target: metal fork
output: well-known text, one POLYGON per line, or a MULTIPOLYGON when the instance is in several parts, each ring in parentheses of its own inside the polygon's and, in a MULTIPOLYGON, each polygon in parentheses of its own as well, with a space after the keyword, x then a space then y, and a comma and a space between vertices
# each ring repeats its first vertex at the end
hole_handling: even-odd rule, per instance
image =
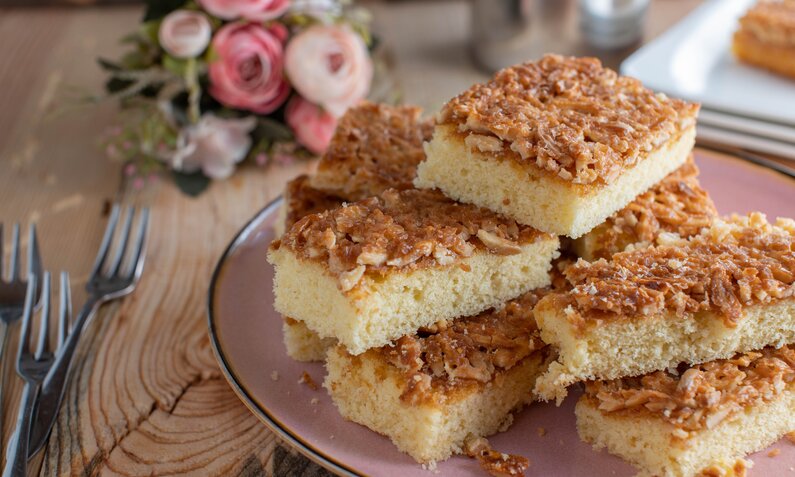
POLYGON ((70 292, 68 275, 62 271, 60 286, 60 307, 58 319, 58 336, 55 350, 51 349, 49 345, 51 279, 48 271, 43 275, 42 302, 39 324, 39 334, 35 352, 30 351, 30 337, 33 319, 38 276, 34 275, 29 278, 25 300, 17 363, 17 372, 25 382, 14 434, 8 444, 3 477, 25 477, 27 473, 27 461, 29 438, 34 407, 41 385, 55 360, 55 353, 64 344, 68 332, 70 292))
MULTIPOLYGON (((22 317, 25 303, 27 286, 32 276, 41 277, 41 261, 35 225, 30 226, 28 250, 27 251, 28 271, 25 281, 20 275, 20 229, 19 224, 13 225, 11 254, 9 272, 7 281, 2 279, 3 262, 3 227, 0 223, 0 323, 1 327, 0 332, 0 443, 3 442, 2 419, 2 412, 4 400, 4 387, 8 378, 7 373, 11 359, 5 359, 5 348, 7 344, 10 327, 22 317)), ((37 293, 34 299, 34 306, 38 301, 42 287, 38 287, 37 293)))
POLYGON ((34 456, 46 443, 55 421, 64 395, 68 375, 81 334, 86 324, 102 304, 129 294, 134 290, 143 272, 149 216, 149 208, 143 208, 138 219, 137 232, 131 242, 133 219, 135 215, 135 208, 129 207, 120 232, 116 234, 120 213, 120 205, 114 204, 94 266, 86 286, 88 297, 72 325, 72 329, 43 383, 30 437, 29 458, 34 456), (110 257, 114 235, 117 236, 116 252, 110 257), (121 266, 126 262, 127 267, 121 266))

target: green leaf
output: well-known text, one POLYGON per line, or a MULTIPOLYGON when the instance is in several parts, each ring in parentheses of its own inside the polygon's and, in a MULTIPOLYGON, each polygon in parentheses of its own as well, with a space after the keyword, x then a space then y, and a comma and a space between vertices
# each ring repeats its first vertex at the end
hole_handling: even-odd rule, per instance
POLYGON ((185 0, 146 0, 146 8, 143 21, 147 21, 161 18, 165 16, 169 13, 180 8, 185 4, 185 0))
POLYGON ((114 72, 121 71, 123 68, 119 64, 107 59, 101 58, 97 58, 97 62, 102 69, 106 71, 114 72))
POLYGON ((143 40, 148 40, 148 43, 152 45, 159 45, 159 30, 161 22, 160 20, 152 20, 141 24, 140 29, 140 35, 143 40))
POLYGON ((135 83, 131 80, 122 79, 115 77, 111 77, 106 81, 105 86, 107 92, 111 94, 120 92, 126 89, 135 83))
POLYGON ((184 76, 187 68, 187 61, 185 60, 177 59, 169 55, 164 54, 162 58, 162 62, 164 67, 176 75, 181 77, 184 76))
POLYGON ((175 183, 182 192, 192 197, 196 197, 202 193, 210 184, 211 180, 201 172, 189 173, 184 173, 176 171, 172 171, 172 175, 175 183))
POLYGON ((289 141, 293 139, 293 135, 288 126, 271 118, 265 117, 259 117, 253 135, 256 138, 264 138, 274 142, 279 141, 289 141))
POLYGON ((122 66, 126 69, 138 70, 147 68, 152 65, 152 57, 140 51, 132 51, 124 55, 121 60, 122 66))

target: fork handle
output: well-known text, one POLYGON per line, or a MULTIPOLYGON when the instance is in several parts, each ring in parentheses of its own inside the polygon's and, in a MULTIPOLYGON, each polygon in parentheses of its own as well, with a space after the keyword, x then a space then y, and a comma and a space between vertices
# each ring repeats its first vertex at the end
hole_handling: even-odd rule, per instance
POLYGON ((6 464, 3 472, 2 477, 26 477, 27 471, 27 462, 28 448, 32 416, 35 400, 40 385, 27 382, 24 387, 15 432, 8 444, 6 456, 6 464))
POLYGON ((65 391, 69 372, 83 329, 101 303, 96 296, 89 296, 86 302, 77 316, 65 342, 57 351, 54 363, 48 372, 42 386, 35 418, 33 424, 30 438, 29 457, 33 457, 46 443, 58 414, 65 391))

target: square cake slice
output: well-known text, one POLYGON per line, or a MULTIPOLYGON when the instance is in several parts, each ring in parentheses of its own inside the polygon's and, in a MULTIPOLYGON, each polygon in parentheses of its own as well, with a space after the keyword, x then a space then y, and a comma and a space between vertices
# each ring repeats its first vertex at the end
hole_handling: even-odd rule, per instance
POLYGON ((431 140, 426 146, 427 159, 418 166, 416 185, 420 187, 436 187, 452 198, 496 211, 546 232, 577 238, 585 234, 684 163, 694 144, 697 105, 670 98, 645 88, 636 79, 619 76, 594 58, 575 58, 547 55, 537 62, 527 63, 502 70, 489 82, 475 85, 446 104, 440 114, 431 140))
POLYGON ((601 258, 609 259, 612 255, 630 248, 640 248, 653 245, 660 233, 675 233, 684 238, 699 234, 702 228, 709 227, 711 222, 717 215, 717 211, 706 190, 701 187, 697 178, 699 171, 691 155, 686 163, 650 189, 639 196, 625 208, 610 217, 588 233, 573 242, 573 249, 577 256, 589 261, 601 258))
POLYGON ((466 437, 483 437, 497 432, 512 423, 512 412, 533 400, 531 392, 536 377, 543 372, 549 350, 540 340, 531 309, 545 290, 539 290, 528 293, 497 310, 490 310, 477 316, 439 323, 414 335, 402 337, 394 345, 370 350, 354 357, 341 346, 330 349, 326 365, 328 372, 324 385, 343 417, 389 437, 398 449, 422 463, 444 460, 453 454, 462 453, 466 437))
POLYGON ((682 362, 695 363, 728 358, 737 353, 795 342, 795 221, 781 218, 772 226, 760 212, 748 216, 714 220, 710 228, 686 240, 665 233, 657 239, 663 243, 655 247, 615 254, 609 262, 603 259, 591 263, 581 260, 563 271, 573 288, 569 292, 551 294, 543 299, 534 311, 544 341, 558 348, 559 358, 539 381, 536 390, 545 399, 564 397, 566 385, 583 380, 605 380, 638 375, 675 366, 682 362))
POLYGON ((732 49, 737 58, 744 62, 788 77, 795 78, 795 0, 760 0, 739 20, 739 27, 733 37, 732 49))
MULTIPOLYGON (((587 383, 584 394, 576 405, 577 427, 582 439, 625 459, 639 468, 641 476, 677 477, 727 475, 723 470, 751 453, 764 449, 795 428, 795 348, 787 346, 780 348, 768 348, 694 366, 683 366, 673 372, 659 371, 639 377, 587 383)), ((735 471, 732 475, 746 475, 735 471)))
POLYGON ((536 288, 549 285, 551 262, 558 254, 558 238, 476 206, 456 203, 435 190, 388 190, 379 197, 374 197, 329 211, 304 217, 269 248, 268 260, 275 266, 274 290, 276 311, 301 321, 322 337, 336 337, 354 356, 372 347, 379 347, 437 321, 475 314, 536 288))
POLYGON ((394 106, 365 102, 351 109, 341 118, 327 151, 320 159, 316 173, 310 181, 313 187, 350 201, 355 201, 377 195, 389 188, 401 190, 413 188, 417 165, 424 159, 423 142, 430 139, 433 126, 431 121, 421 119, 422 108, 412 106, 394 106))

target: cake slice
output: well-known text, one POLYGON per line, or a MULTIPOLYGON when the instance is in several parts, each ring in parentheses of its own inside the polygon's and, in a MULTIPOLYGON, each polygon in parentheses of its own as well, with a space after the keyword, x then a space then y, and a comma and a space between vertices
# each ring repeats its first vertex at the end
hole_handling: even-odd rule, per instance
POLYGON ((310 181, 313 187, 350 201, 355 201, 377 195, 389 188, 401 190, 413 188, 417 165, 424 159, 423 142, 429 139, 432 131, 432 122, 421 119, 422 109, 414 106, 394 106, 365 102, 351 109, 341 118, 327 151, 319 161, 316 173, 310 181))
POLYGON ((544 369, 549 350, 540 340, 531 309, 546 290, 538 290, 526 294, 496 310, 490 310, 477 316, 439 323, 417 334, 400 338, 394 345, 369 350, 358 356, 351 355, 341 345, 329 350, 326 366, 328 371, 324 384, 343 417, 363 425, 390 438, 397 447, 421 463, 440 461, 462 451, 467 437, 483 437, 497 432, 512 423, 512 412, 533 400, 531 392, 535 379, 544 369))
POLYGON ((336 337, 354 356, 372 347, 379 347, 437 321, 475 314, 536 288, 548 285, 551 260, 558 256, 558 238, 475 206, 456 203, 435 190, 414 190, 398 191, 390 189, 381 195, 325 212, 304 217, 270 246, 268 259, 275 267, 274 290, 276 311, 302 322, 322 337, 336 337))
POLYGON ((675 233, 682 237, 686 238, 699 233, 701 229, 709 226, 713 218, 717 216, 717 211, 709 195, 700 185, 697 178, 699 172, 691 155, 686 163, 650 189, 639 196, 627 206, 610 217, 588 233, 573 242, 574 252, 580 257, 590 261, 601 258, 609 258, 614 254, 630 248, 642 248, 653 244, 660 233, 675 233))
POLYGON ((739 27, 733 37, 732 49, 737 58, 744 62, 788 77, 795 78, 795 1, 789 0, 762 0, 755 4, 739 21, 739 27))
MULTIPOLYGON (((786 346, 778 349, 772 348, 737 355, 730 359, 713 361, 701 365, 680 367, 676 372, 658 371, 641 377, 627 378, 604 382, 589 382, 576 407, 577 427, 582 439, 625 459, 639 468, 641 476, 684 477, 695 475, 727 475, 721 471, 736 462, 742 462, 744 456, 767 447, 795 428, 795 348, 786 346)), ((740 470, 728 475, 746 475, 740 470)))
POLYGON ((537 62, 527 63, 502 70, 489 82, 475 85, 447 103, 441 111, 431 140, 426 146, 427 159, 418 166, 416 185, 420 187, 436 187, 452 198, 496 211, 546 232, 577 238, 585 234, 684 163, 694 144, 697 105, 670 98, 645 88, 635 79, 618 75, 594 58, 575 58, 547 55, 537 62))
POLYGON ((305 216, 314 213, 321 212, 341 206, 344 200, 327 192, 312 187, 308 175, 304 174, 299 176, 287 183, 283 196, 283 202, 275 226, 276 237, 280 236, 296 222, 305 216))
POLYGON ((591 263, 581 260, 563 272, 573 287, 570 291, 548 295, 536 307, 535 314, 543 340, 558 349, 559 357, 539 381, 536 390, 544 399, 564 398, 566 385, 582 380, 605 380, 638 375, 675 366, 682 362, 695 363, 727 358, 737 353, 795 342, 795 221, 780 218, 775 225, 769 224, 763 214, 755 213, 745 217, 734 216, 726 220, 716 219, 710 228, 687 240, 666 234, 660 236, 656 247, 614 254, 611 261, 601 260, 591 263))

